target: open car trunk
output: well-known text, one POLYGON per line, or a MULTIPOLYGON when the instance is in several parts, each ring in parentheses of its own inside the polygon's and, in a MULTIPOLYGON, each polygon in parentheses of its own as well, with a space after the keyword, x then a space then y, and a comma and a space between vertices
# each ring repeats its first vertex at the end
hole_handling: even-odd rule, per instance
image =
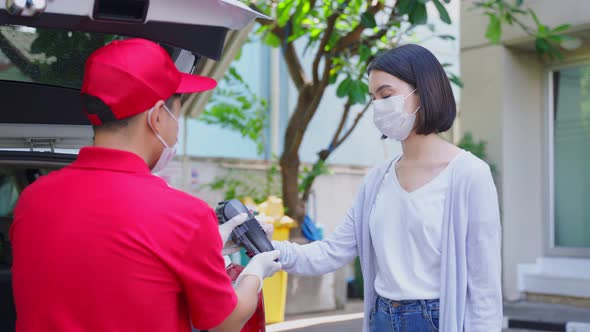
MULTIPOLYGON (((255 19, 265 17, 235 0, 48 0, 45 9, 32 17, 15 14, 13 9, 6 8, 7 1, 0 1, 0 99, 3 107, 0 113, 0 148, 29 148, 33 147, 76 148, 90 143, 92 135, 88 120, 83 113, 79 94, 85 59, 96 49, 116 39, 139 37, 149 39, 160 44, 167 50, 180 70, 186 73, 192 73, 199 62, 208 59, 219 60, 222 55, 226 36, 230 30, 240 30, 251 24, 255 19)), ((47 0, 33 0, 32 3, 44 4, 47 0)))
POLYGON ((38 177, 65 166, 75 160, 75 155, 37 152, 20 152, 0 151, 0 318, 0 332, 14 331, 16 313, 12 295, 12 282, 10 270, 12 262, 11 246, 9 240, 9 229, 13 221, 12 213, 20 192, 38 177))

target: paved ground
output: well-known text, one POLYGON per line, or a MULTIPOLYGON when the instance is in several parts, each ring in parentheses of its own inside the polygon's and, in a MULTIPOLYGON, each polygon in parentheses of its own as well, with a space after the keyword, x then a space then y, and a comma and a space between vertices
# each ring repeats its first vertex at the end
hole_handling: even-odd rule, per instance
POLYGON ((289 331, 296 332, 358 332, 362 330, 362 319, 358 319, 356 320, 352 320, 348 321, 317 325, 299 329, 294 329, 289 331))
MULTIPOLYGON (((271 330, 267 329, 268 332, 290 331, 291 332, 357 332, 361 331, 362 327, 362 319, 356 319, 352 320, 325 324, 314 325, 306 327, 290 329, 291 328, 277 329, 271 330)), ((532 330, 510 329, 506 329, 502 332, 537 332, 532 330)))
MULTIPOLYGON (((266 331, 271 332, 291 331, 296 332, 356 332, 361 331, 362 323, 362 301, 350 301, 344 310, 317 313, 301 315, 295 315, 287 316, 285 322, 268 326, 266 331)), ((590 308, 580 308, 569 306, 539 303, 521 302, 505 304, 504 311, 505 316, 508 317, 530 321, 547 322, 564 322, 569 321, 586 322, 590 322, 590 308)), ((513 329, 505 329, 504 332, 535 332, 535 330, 513 329)))

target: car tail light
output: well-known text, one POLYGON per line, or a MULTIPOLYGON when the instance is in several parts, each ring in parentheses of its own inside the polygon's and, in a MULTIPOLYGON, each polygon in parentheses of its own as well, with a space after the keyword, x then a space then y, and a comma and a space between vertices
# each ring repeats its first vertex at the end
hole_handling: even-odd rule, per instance
MULTIPOLYGON (((266 330, 265 314, 264 309, 264 303, 262 291, 259 294, 259 299, 258 304, 256 310, 254 314, 242 329, 241 332, 265 332, 266 330)), ((240 273, 243 271, 244 267, 232 263, 226 269, 229 276, 232 281, 235 281, 240 273)))

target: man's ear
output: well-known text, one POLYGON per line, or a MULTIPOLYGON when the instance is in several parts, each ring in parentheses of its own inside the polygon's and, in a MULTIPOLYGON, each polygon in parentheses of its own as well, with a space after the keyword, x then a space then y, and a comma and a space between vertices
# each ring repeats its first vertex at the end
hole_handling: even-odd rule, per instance
POLYGON ((154 106, 152 111, 151 112, 151 119, 147 120, 151 120, 151 124, 156 131, 159 132, 160 130, 160 126, 162 125, 162 121, 166 111, 164 107, 165 105, 165 101, 161 100, 159 100, 154 106))

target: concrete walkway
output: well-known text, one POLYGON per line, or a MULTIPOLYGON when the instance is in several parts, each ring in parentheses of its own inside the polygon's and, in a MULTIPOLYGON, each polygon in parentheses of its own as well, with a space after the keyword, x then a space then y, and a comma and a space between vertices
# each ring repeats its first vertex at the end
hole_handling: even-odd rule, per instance
MULTIPOLYGON (((505 319, 504 323, 505 327, 504 332, 562 331, 566 332, 590 332, 590 308, 584 308, 562 305, 532 302, 516 302, 512 303, 505 303, 504 308, 505 319)), ((288 315, 284 322, 267 326, 267 332, 291 331, 296 332, 328 332, 335 331, 344 332, 361 331, 363 316, 363 302, 359 300, 354 300, 347 303, 345 309, 341 310, 298 315, 288 315)))

